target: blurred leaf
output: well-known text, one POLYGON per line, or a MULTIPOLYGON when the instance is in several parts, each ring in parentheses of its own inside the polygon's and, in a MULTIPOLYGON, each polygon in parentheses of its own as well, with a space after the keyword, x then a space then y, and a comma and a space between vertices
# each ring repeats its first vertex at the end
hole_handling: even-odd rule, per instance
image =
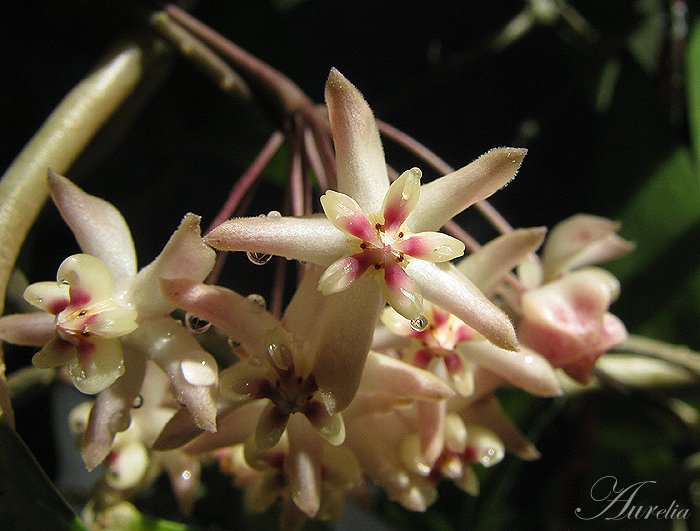
POLYGON ((661 50, 664 44, 667 21, 663 3, 659 0, 639 0, 635 6, 635 10, 640 16, 639 26, 627 37, 627 46, 631 54, 647 73, 652 74, 657 70, 661 50))
POLYGON ((697 165, 700 160, 700 18, 696 18, 692 26, 689 38, 687 52, 687 86, 688 108, 688 115, 690 134, 694 152, 694 158, 697 165))
POLYGON ((3 511, 0 514, 5 528, 16 529, 88 530, 54 486, 25 444, 15 431, 4 422, 0 421, 0 485, 3 511))
POLYGON ((627 204, 619 217, 623 224, 622 232, 623 236, 636 242, 637 246, 635 251, 623 259, 611 264, 610 268, 614 274, 620 278, 624 278, 641 269, 656 257, 661 255, 696 223, 700 220, 700 189, 696 172, 688 149, 680 146, 655 170, 627 204))
POLYGON ((616 85, 620 76, 621 68, 621 61, 617 56, 608 60, 603 67, 601 72, 596 95, 596 109, 600 114, 608 111, 612 103, 616 85))

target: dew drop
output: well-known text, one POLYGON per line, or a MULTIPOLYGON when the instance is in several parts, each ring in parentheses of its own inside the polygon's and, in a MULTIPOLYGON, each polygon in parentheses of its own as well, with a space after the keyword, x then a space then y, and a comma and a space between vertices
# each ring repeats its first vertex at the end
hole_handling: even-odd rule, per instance
POLYGON ((417 332, 425 331, 428 327, 428 319, 422 315, 417 318, 410 321, 411 328, 417 332))
POLYGON ((247 296, 247 300, 254 304, 255 305, 263 309, 266 309, 266 301, 264 297, 262 295, 258 294, 251 294, 247 296))
POLYGON ((137 394, 132 404, 132 408, 137 409, 142 407, 144 400, 142 395, 141 394, 137 394))
POLYGON ((211 323, 207 321, 188 312, 187 312, 185 316, 185 326, 190 333, 204 333, 211 327, 211 323))
POLYGON ((233 350, 238 348, 241 347, 241 343, 239 341, 229 337, 227 341, 229 348, 233 350))
POLYGON ((185 481, 190 480, 192 477, 192 472, 189 470, 185 470, 181 472, 181 479, 185 481))
POLYGON ((271 210, 273 211, 268 212, 267 216, 268 218, 277 219, 282 217, 280 212, 275 210, 271 210))
POLYGON ((256 265, 261 265, 259 266, 266 265, 271 260, 272 256, 271 254, 252 252, 248 251, 246 254, 250 262, 256 265))

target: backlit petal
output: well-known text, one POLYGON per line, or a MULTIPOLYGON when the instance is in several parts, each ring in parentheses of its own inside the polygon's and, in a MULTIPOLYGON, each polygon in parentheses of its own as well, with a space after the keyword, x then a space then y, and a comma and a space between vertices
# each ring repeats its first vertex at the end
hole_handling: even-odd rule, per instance
POLYGON ((336 154, 338 191, 352 197, 366 213, 378 212, 389 184, 383 150, 373 113, 362 95, 338 70, 332 69, 327 80, 325 94, 336 154))
POLYGON ((526 149, 510 148, 496 148, 483 155, 470 164, 450 174, 444 176, 422 186, 420 200, 407 220, 407 225, 415 232, 438 229, 448 221, 474 203, 488 197, 505 185, 515 176, 526 153, 526 149))
POLYGON ((67 179, 50 170, 48 180, 52 197, 62 216, 74 234, 83 252, 98 258, 105 264, 111 275, 120 282, 132 277, 136 272, 136 257, 132 238, 128 227, 120 212, 112 205, 106 201, 86 193, 67 179))
POLYGON ((444 262, 463 255, 465 248, 464 243, 454 237, 438 232, 422 232, 411 236, 394 244, 395 249, 403 252, 411 257, 427 260, 433 262, 444 262))
POLYGON ((281 412, 277 405, 270 402, 260 414, 255 431, 255 445, 258 451, 263 451, 272 447, 279 441, 286 427, 289 420, 289 415, 281 412))
POLYGON ((383 201, 382 212, 386 233, 391 234, 397 232, 408 216, 414 209, 420 197, 420 181, 422 174, 419 168, 412 168, 402 173, 390 186, 383 201))
POLYGON ((112 297, 114 288, 112 277, 104 262, 94 256, 86 254, 77 254, 66 258, 59 267, 57 274, 57 281, 61 284, 65 283, 69 284, 70 300, 70 305, 76 307, 82 307, 91 305, 112 297))
POLYGON ((332 190, 328 190, 320 199, 324 211, 329 221, 338 229, 363 241, 373 241, 376 237, 376 232, 374 227, 365 214, 354 199, 344 194, 336 192, 332 190))
POLYGON ((113 305, 113 306, 101 311, 95 313, 87 324, 87 331, 104 338, 117 338, 129 334, 139 327, 136 321, 137 314, 134 308, 113 305))
POLYGON ((307 412, 306 415, 311 424, 316 430, 320 436, 334 446, 338 446, 344 442, 346 433, 343 418, 340 413, 330 414, 326 411, 325 407, 321 406, 314 409, 313 413, 307 412))
POLYGON ((218 250, 233 251, 245 251, 271 254, 324 266, 328 266, 334 261, 345 254, 347 246, 347 237, 332 225, 324 215, 294 218, 290 217, 271 218, 267 217, 236 218, 226 221, 204 236, 204 242, 218 250))
POLYGON ((422 316, 423 306, 421 292, 414 282, 406 273, 402 267, 393 262, 386 262, 384 269, 384 281, 382 284, 382 291, 387 301, 396 311, 407 319, 412 320, 422 316))

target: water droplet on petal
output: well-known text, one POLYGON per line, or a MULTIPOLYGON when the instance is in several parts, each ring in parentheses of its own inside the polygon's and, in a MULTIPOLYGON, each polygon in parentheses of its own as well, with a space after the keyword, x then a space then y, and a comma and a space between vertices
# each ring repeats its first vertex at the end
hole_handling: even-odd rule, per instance
POLYGON ((185 316, 185 326, 190 333, 204 333, 211 327, 211 323, 199 317, 187 312, 185 316))
POLYGON ((263 309, 266 309, 266 302, 265 298, 261 295, 259 294, 251 294, 247 296, 247 300, 259 307, 263 309))
POLYGON ((417 332, 425 331, 428 327, 428 319, 422 315, 417 318, 410 321, 411 328, 417 332))
POLYGON ((280 369, 287 370, 293 363, 293 356, 292 352, 288 346, 282 343, 274 342, 267 345, 268 353, 274 365, 280 369))
POLYGON ((141 407, 142 407, 143 403, 144 400, 142 395, 141 394, 137 394, 132 404, 132 408, 137 409, 141 407))
POLYGON ((266 265, 271 260, 272 256, 271 254, 252 252, 248 251, 246 254, 250 262, 256 265, 266 265))
POLYGON ((268 212, 267 217, 270 218, 277 219, 282 217, 280 212, 275 210, 271 210, 273 211, 268 212))
POLYGON ((192 472, 189 470, 185 470, 181 472, 181 479, 185 481, 190 480, 192 477, 192 472))

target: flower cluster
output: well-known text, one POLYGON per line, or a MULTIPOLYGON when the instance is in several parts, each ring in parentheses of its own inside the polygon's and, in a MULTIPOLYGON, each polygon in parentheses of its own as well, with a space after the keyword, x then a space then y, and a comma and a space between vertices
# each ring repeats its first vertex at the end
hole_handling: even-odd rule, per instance
POLYGON ((493 391, 508 384, 545 398, 562 394, 556 367, 585 382, 598 356, 626 338, 625 327, 607 310, 620 289, 614 276, 589 265, 625 254, 632 246, 617 236, 617 224, 594 216, 576 216, 557 225, 547 239, 540 259, 535 253, 546 238, 543 227, 510 231, 453 264, 466 250, 462 240, 437 231, 463 210, 494 193, 513 178, 527 152, 514 148, 495 148, 463 168, 423 185, 417 167, 390 181, 376 122, 361 93, 335 69, 326 85, 326 100, 336 156, 337 190, 327 190, 320 199, 323 213, 300 216, 267 216, 230 219, 201 238, 198 216, 188 214, 155 262, 137 272, 133 242, 123 218, 113 206, 84 192, 58 174, 48 175, 54 201, 84 252, 67 258, 59 267, 56 281, 31 284, 24 298, 41 311, 0 317, 0 339, 43 348, 32 358, 36 367, 67 367, 76 389, 97 397, 72 415, 88 468, 106 462, 103 490, 125 497, 148 484, 162 467, 168 470, 183 512, 194 504, 200 457, 213 456, 246 492, 251 509, 264 510, 279 500, 285 527, 297 527, 307 518, 336 519, 350 490, 367 476, 407 509, 423 511, 436 499, 438 482, 445 480, 476 496, 479 486, 474 466, 493 466, 509 451, 526 460, 540 455, 502 409, 493 391), (254 256, 275 255, 302 262, 299 286, 281 317, 233 290, 204 281, 214 265, 215 250, 244 251, 254 256), (236 361, 217 360, 202 347, 193 331, 171 316, 176 307, 208 323, 228 338, 236 361))

